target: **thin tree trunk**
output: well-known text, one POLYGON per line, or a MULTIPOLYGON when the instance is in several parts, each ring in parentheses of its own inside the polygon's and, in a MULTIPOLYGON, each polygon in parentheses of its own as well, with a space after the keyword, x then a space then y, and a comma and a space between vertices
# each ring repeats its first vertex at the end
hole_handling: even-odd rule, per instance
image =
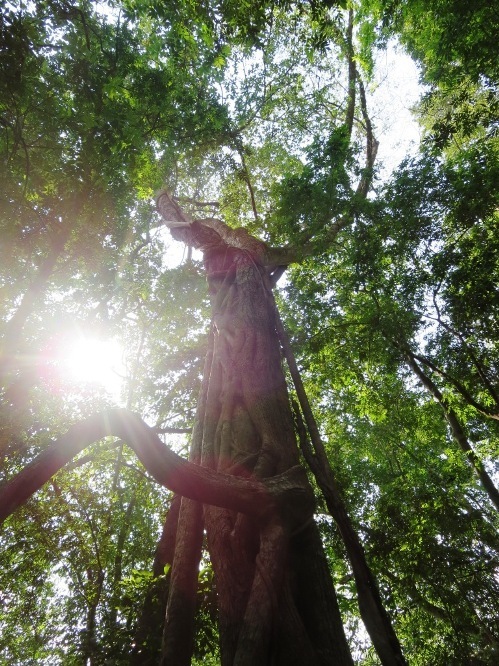
MULTIPOLYGON (((182 497, 178 523, 163 633, 161 665, 168 666, 190 666, 193 647, 195 614, 197 609, 198 574, 203 536, 202 504, 182 497)), ((207 406, 207 392, 213 357, 213 336, 210 332, 207 356, 205 360, 202 386, 199 395, 190 451, 190 461, 200 463, 201 457, 203 427, 207 406)))
POLYGON ((337 524, 345 546, 355 579, 360 614, 383 666, 404 666, 406 662, 403 656, 401 647, 381 598, 375 578, 368 564, 362 544, 350 519, 324 448, 316 422, 311 409, 287 334, 276 310, 277 326, 281 342, 312 443, 311 447, 298 407, 295 409, 301 447, 305 458, 316 479, 325 499, 329 511, 337 524))
POLYGON ((158 662, 161 657, 161 646, 171 570, 165 576, 165 568, 172 565, 174 555, 178 522, 181 502, 181 495, 174 495, 164 522, 163 530, 156 549, 153 565, 153 574, 155 578, 146 596, 135 634, 134 646, 130 660, 130 666, 157 666, 158 662))
POLYGON ((480 481, 490 500, 499 512, 499 492, 492 479, 487 472, 483 464, 474 451, 469 441, 456 413, 449 405, 446 399, 433 381, 425 374, 416 361, 413 354, 404 349, 405 356, 408 364, 424 386, 433 396, 440 405, 451 430, 454 439, 465 455, 474 472, 480 481))
POLYGON ((85 626, 85 630, 83 635, 81 649, 82 662, 91 666, 95 666, 98 649, 98 645, 96 637, 96 621, 97 609, 100 601, 104 579, 104 573, 100 570, 95 584, 91 579, 91 572, 88 572, 90 587, 95 588, 90 590, 92 595, 92 599, 87 599, 88 606, 85 626))
POLYGON ((130 534, 130 528, 132 516, 136 505, 136 494, 134 494, 131 499, 127 507, 123 522, 117 536, 114 561, 112 582, 111 587, 112 592, 109 617, 108 623, 112 634, 116 632, 117 627, 118 605, 120 594, 119 589, 122 578, 123 566, 123 554, 126 542, 130 534))
POLYGON ((202 507, 199 503, 187 498, 182 498, 177 531, 175 549, 172 566, 162 645, 161 666, 189 666, 192 657, 194 634, 194 620, 197 604, 198 575, 203 533, 202 507))
POLYGON ((351 138, 353 128, 356 100, 356 66, 354 58, 353 39, 353 10, 350 8, 349 13, 346 43, 346 49, 345 49, 348 62, 348 92, 345 122, 349 138, 351 138))

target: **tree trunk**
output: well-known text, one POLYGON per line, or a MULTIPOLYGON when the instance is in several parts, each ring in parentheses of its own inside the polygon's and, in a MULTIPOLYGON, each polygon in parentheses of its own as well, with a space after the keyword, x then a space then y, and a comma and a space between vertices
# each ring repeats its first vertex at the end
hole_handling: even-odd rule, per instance
POLYGON ((135 634, 134 644, 130 660, 130 666, 157 666, 161 653, 161 629, 164 622, 170 579, 170 570, 165 577, 165 567, 172 565, 175 546, 181 499, 181 495, 175 495, 172 499, 164 524, 161 536, 156 549, 153 565, 153 574, 154 578, 145 598, 135 634))
POLYGON ((302 666, 353 666, 321 540, 313 518, 315 500, 304 470, 300 465, 292 414, 282 367, 270 275, 275 266, 264 266, 266 246, 241 230, 231 230, 218 220, 187 223, 182 217, 173 234, 203 249, 213 307, 213 353, 209 352, 193 444, 200 443, 201 465, 184 460, 167 448, 149 426, 126 409, 109 409, 74 425, 0 490, 0 523, 85 447, 107 435, 117 436, 130 444, 146 468, 159 483, 191 500, 178 520, 171 588, 177 591, 170 596, 163 649, 163 663, 167 658, 169 666, 188 664, 192 650, 191 631, 202 529, 200 503, 204 504, 204 517, 209 551, 215 575, 218 602, 222 666, 302 666), (190 627, 178 630, 180 613, 190 627), (171 636, 181 641, 176 650, 171 649, 171 636), (179 610, 182 598, 189 600, 187 610, 179 610))
MULTIPOLYGON (((294 432, 294 424, 282 366, 269 271, 263 264, 265 245, 240 230, 231 230, 218 220, 190 221, 169 197, 160 196, 158 206, 170 224, 173 236, 203 251, 212 305, 213 355, 207 371, 206 404, 202 426, 202 465, 239 477, 264 480, 286 472, 299 464, 299 452, 294 432)), ((306 519, 287 516, 259 523, 251 516, 215 506, 205 506, 204 513, 208 547, 214 571, 218 602, 221 660, 222 666, 243 666, 292 664, 352 666, 352 660, 344 633, 333 587, 310 505, 306 519)), ((171 664, 177 666, 186 663, 172 658, 171 664)))
POLYGON ((202 507, 199 503, 184 497, 181 502, 176 539, 163 634, 161 666, 181 665, 190 666, 194 642, 194 620, 197 604, 196 594, 197 590, 199 565, 201 557, 202 535, 203 526, 202 521, 202 507))

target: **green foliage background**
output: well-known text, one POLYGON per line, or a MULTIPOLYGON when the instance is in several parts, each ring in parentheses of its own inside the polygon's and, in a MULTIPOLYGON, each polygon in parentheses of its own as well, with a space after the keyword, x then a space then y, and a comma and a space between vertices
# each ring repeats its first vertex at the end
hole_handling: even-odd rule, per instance
MULTIPOLYGON (((288 270, 278 290, 279 303, 331 461, 409 662, 419 666, 496 665, 499 652, 498 513, 474 472, 480 464, 498 484, 499 350, 498 132, 498 13, 491 2, 409 0, 209 2, 90 1, 56 0, 15 3, 2 1, 0 21, 0 318, 2 334, 0 436, 3 481, 10 478, 71 423, 116 401, 136 411, 161 430, 191 428, 202 369, 208 314, 206 290, 198 257, 169 262, 173 246, 153 207, 153 192, 163 185, 192 201, 217 201, 217 207, 191 209, 197 215, 219 215, 274 245, 313 243, 314 254, 288 270), (357 91, 353 127, 346 122, 349 97, 348 63, 353 61, 369 95, 379 54, 396 38, 418 64, 424 89, 415 113, 424 137, 418 153, 405 159, 384 181, 375 176, 368 198, 360 197, 357 186, 365 171, 366 120, 357 91), (122 396, 108 395, 102 387, 73 384, 57 370, 60 341, 90 334, 119 340, 125 350, 122 396), (463 453, 448 423, 453 413, 475 457, 463 453), (417 362, 439 394, 422 384, 407 359, 417 362), (339 219, 345 226, 331 243, 331 228, 339 219), (348 42, 349 11, 353 21, 353 42, 348 42)), ((111 440, 95 443, 5 523, 0 538, 0 664, 127 664, 151 576, 152 559, 171 496, 146 474, 123 443, 111 440)), ((379 663, 362 632, 344 548, 318 492, 318 517, 357 664, 379 663)), ((200 573, 199 633, 195 657, 201 663, 217 663, 213 583, 208 561, 200 573)), ((186 453, 187 435, 164 433, 165 442, 186 453)))

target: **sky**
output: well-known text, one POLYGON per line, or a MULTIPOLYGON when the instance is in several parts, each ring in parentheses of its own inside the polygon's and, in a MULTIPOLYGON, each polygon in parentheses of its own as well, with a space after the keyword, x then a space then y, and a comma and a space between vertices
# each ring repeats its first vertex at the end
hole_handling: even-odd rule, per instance
POLYGON ((401 48, 392 42, 388 46, 387 50, 379 53, 376 62, 374 83, 371 88, 368 102, 375 128, 376 137, 380 143, 378 154, 378 161, 381 167, 380 176, 385 180, 406 155, 416 153, 421 137, 421 130, 411 110, 421 96, 423 89, 419 82, 419 71, 413 60, 401 48))

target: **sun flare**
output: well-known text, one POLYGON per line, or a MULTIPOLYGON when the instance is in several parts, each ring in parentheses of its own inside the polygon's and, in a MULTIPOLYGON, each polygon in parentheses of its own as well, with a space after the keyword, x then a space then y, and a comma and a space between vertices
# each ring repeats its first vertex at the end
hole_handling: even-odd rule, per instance
POLYGON ((70 381, 99 386, 111 393, 118 393, 122 384, 124 372, 123 359, 123 351, 121 345, 116 340, 105 340, 88 337, 80 337, 69 344, 63 354, 61 360, 62 371, 70 381))

